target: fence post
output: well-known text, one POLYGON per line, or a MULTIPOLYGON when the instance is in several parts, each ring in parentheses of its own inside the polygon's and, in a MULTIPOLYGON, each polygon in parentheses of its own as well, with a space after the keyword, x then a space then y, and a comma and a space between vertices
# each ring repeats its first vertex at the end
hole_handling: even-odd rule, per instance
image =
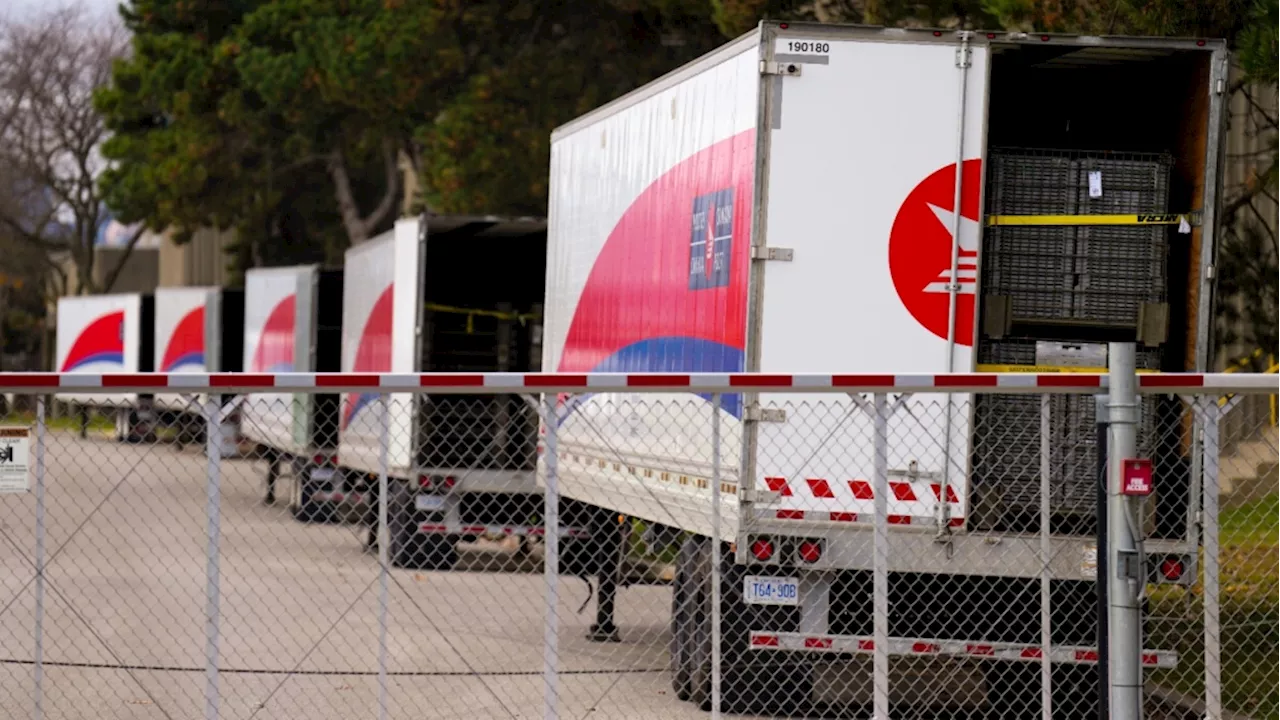
POLYGON ((220 395, 209 394, 205 403, 207 472, 206 493, 207 526, 206 561, 206 599, 205 716, 206 720, 216 720, 219 716, 219 692, 220 590, 220 461, 221 457, 220 436, 220 395))
POLYGON ((1040 600, 1041 644, 1042 720, 1052 720, 1051 599, 1051 570, 1052 550, 1050 521, 1051 509, 1051 398, 1049 394, 1041 394, 1040 413, 1040 451, 1041 455, 1040 470, 1040 555, 1041 569, 1040 600))
POLYGON ((34 720, 43 720, 43 647, 44 635, 43 631, 45 580, 45 466, 46 398, 43 394, 37 397, 35 459, 35 484, 36 498, 35 521, 35 553, 36 575, 35 581, 34 656, 34 720))
POLYGON ((1136 536, 1141 527, 1141 518, 1134 519, 1130 512, 1131 502, 1122 492, 1124 462, 1136 454, 1137 411, 1136 380, 1136 347, 1134 343, 1112 342, 1109 347, 1109 418, 1111 426, 1109 469, 1109 536, 1110 569, 1114 574, 1109 583, 1112 681, 1110 709, 1114 720, 1138 720, 1141 716, 1142 691, 1141 646, 1141 620, 1137 597, 1144 583, 1136 536))
POLYGON ((712 533, 711 614, 711 720, 720 720, 722 710, 721 703, 721 622, 721 587, 723 554, 721 550, 721 459, 720 446, 721 424, 720 412, 721 394, 713 393, 711 397, 712 491, 711 524, 712 533))
POLYGON ((889 662, 888 643, 889 629, 888 576, 889 554, 888 501, 889 488, 888 471, 888 433, 889 409, 887 395, 878 392, 874 397, 874 475, 873 479, 874 525, 873 570, 873 716, 875 720, 889 720, 889 662))
POLYGON ((1204 395, 1197 398, 1200 409, 1199 415, 1202 423, 1203 481, 1202 498, 1203 502, 1204 608, 1204 636, 1205 714, 1207 720, 1222 720, 1221 684, 1220 568, 1219 553, 1220 532, 1219 521, 1219 477, 1220 412, 1215 397, 1204 395))
MULTIPOLYGON (((558 612, 559 549, 558 426, 556 414, 556 394, 549 393, 544 396, 544 425, 546 429, 545 453, 544 534, 545 547, 544 564, 545 594, 546 599, 544 637, 544 720, 554 720, 558 719, 558 612)), ((590 538, 588 542, 598 542, 597 538, 590 538)))
POLYGON ((378 719, 385 720, 388 716, 388 689, 387 680, 389 589, 388 565, 390 558, 389 550, 390 538, 388 523, 390 416, 390 404, 388 394, 382 393, 380 397, 379 479, 378 486, 378 523, 377 536, 379 559, 378 654, 378 719))

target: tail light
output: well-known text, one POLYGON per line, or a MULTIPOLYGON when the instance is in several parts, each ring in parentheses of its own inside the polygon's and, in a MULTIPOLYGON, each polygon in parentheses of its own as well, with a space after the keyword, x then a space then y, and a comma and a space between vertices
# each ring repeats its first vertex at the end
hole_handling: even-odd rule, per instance
POLYGON ((821 559, 823 550, 821 541, 817 540, 805 540, 800 542, 797 551, 800 559, 807 563, 812 564, 821 559))
POLYGON ((329 455, 318 453, 313 457, 313 463, 317 466, 323 467, 337 464, 337 455, 329 455))
POLYGON ((455 487, 457 480, 455 476, 449 476, 429 475, 423 474, 418 477, 418 484, 421 489, 429 491, 442 490, 450 490, 455 487))
POLYGON ((773 542, 766 538, 758 538, 752 542, 751 549, 752 555, 758 560, 763 562, 768 561, 772 558, 775 553, 775 546, 773 542))
POLYGON ((1174 558, 1165 558, 1160 565, 1160 574, 1167 580, 1171 582, 1176 582, 1180 580, 1185 572, 1185 568, 1181 560, 1174 558))

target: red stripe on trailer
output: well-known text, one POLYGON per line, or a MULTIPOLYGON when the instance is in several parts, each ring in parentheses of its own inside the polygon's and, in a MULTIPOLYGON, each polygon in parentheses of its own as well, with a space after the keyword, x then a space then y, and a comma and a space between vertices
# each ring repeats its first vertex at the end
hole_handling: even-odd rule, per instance
POLYGON ((1202 387, 1206 384, 1204 375, 1200 374, 1172 373, 1168 374, 1143 374, 1138 376, 1139 387, 1159 388, 1168 387, 1202 387))
POLYGON ((850 480, 849 485, 856 499, 874 499, 874 495, 872 487, 869 482, 862 480, 850 480))
POLYGON ((913 489, 909 483, 892 482, 889 485, 896 500, 905 501, 911 502, 918 501, 913 489))
POLYGON ((964 527, 964 517, 951 517, 948 523, 949 527, 964 527))
POLYGON ((829 514, 831 522, 858 522, 859 515, 857 513, 841 512, 831 512, 829 514))
POLYGON ((894 386, 896 381, 893 375, 833 375, 831 381, 832 387, 885 387, 890 388, 894 386))
POLYGON ((777 647, 779 643, 777 636, 767 635, 758 635, 758 634, 751 637, 750 642, 752 646, 763 647, 777 647))
POLYGON ((970 655, 981 656, 995 656, 995 648, 990 645, 968 644, 966 646, 966 653, 970 655))
POLYGON ((807 478, 806 482, 814 496, 820 498, 834 499, 834 494, 827 481, 828 480, 817 478, 807 478))
POLYGON ((525 387, 588 387, 587 375, 581 374, 526 374, 523 378, 525 387))
POLYGON ((419 526, 419 532, 427 534, 446 534, 448 530, 447 525, 427 524, 423 524, 419 526))
POLYGON ((1095 650, 1076 650, 1074 653, 1074 659, 1079 662, 1087 662, 1096 663, 1098 660, 1098 652, 1095 650))
POLYGON ((1055 374, 1037 375, 1036 380, 1036 387, 1070 387, 1075 388, 1079 387, 1096 388, 1102 385, 1101 376, 1094 375, 1065 373, 1066 374, 1055 374))
POLYGON ((419 387, 483 387, 485 383, 484 375, 480 374, 456 375, 441 376, 428 373, 419 375, 419 387))
POLYGON ((792 492, 785 478, 779 477, 764 477, 765 480, 771 492, 779 492, 781 496, 786 497, 792 496, 792 492))
POLYGON ((1043 650, 1038 647, 1031 647, 1029 648, 1024 648, 1020 650, 1020 656, 1024 658, 1033 659, 1043 658, 1043 650))
POLYGON ((934 643, 924 642, 915 642, 912 646, 912 652, 918 654, 938 654, 941 650, 940 646, 934 643))
POLYGON ((833 642, 832 638, 811 637, 804 639, 804 648, 821 649, 831 649, 833 642))
POLYGON ((912 516, 904 515, 889 515, 887 518, 887 523, 891 525, 912 525, 912 516))
POLYGON ((875 647, 874 640, 859 639, 857 642, 857 646, 858 650, 865 651, 874 651, 875 647))
POLYGON ((793 375, 736 373, 729 376, 729 387, 736 387, 747 386, 752 387, 791 387, 793 383, 793 375))
POLYGON ((657 376, 647 375, 627 375, 627 386, 632 387, 688 387, 691 383, 691 379, 689 375, 661 375, 657 376))
POLYGON ((994 374, 954 374, 950 375, 937 375, 933 377, 934 386, 942 388, 949 387, 995 387, 998 383, 998 376, 994 374))
MULTIPOLYGON (((952 485, 948 485, 947 490, 947 503, 960 503, 959 499, 952 485)), ((931 484, 930 486, 935 496, 935 499, 941 499, 941 488, 940 484, 931 484)))
POLYGON ((1143 653, 1142 658, 1142 665, 1156 666, 1159 662, 1159 656, 1154 653, 1143 653))
POLYGON ((101 378, 101 387, 111 387, 168 388, 168 375, 144 374, 103 374, 101 378))
POLYGON ((801 510, 776 510, 776 519, 784 519, 801 520, 805 519, 805 512, 801 510))

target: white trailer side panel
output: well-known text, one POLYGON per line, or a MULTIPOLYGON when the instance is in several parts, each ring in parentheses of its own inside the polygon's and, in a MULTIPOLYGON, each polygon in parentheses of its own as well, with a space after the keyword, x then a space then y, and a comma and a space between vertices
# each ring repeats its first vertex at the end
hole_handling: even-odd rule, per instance
MULTIPOLYGON (((243 368, 250 373, 310 372, 314 369, 315 315, 314 288, 317 270, 315 266, 247 270, 245 282, 245 307, 243 368)), ((310 414, 314 403, 312 394, 252 393, 245 395, 241 410, 241 432, 246 438, 296 456, 308 455, 310 451, 310 414)))
MULTIPOLYGON (((794 250, 792 262, 763 262, 760 363, 762 372, 869 373, 931 373, 972 370, 988 49, 974 46, 967 71, 957 66, 959 42, 901 42, 782 31, 774 41, 775 61, 801 64, 801 75, 775 78, 769 146, 766 244, 794 250), (963 116, 963 169, 954 343, 948 343, 951 265, 958 133, 963 116), (963 112, 960 103, 962 76, 965 80, 963 112)), ((873 475, 873 417, 846 398, 770 395, 764 402, 787 406, 787 421, 761 423, 756 477, 760 490, 787 488, 761 510, 790 519, 853 521, 874 516, 869 481, 873 475)), ((913 396, 889 423, 889 469, 896 485, 889 497, 889 514, 927 525, 938 511, 938 485, 946 479, 952 523, 965 516, 969 396, 956 396, 949 411, 947 395, 913 396)))
MULTIPOLYGON (((206 373, 216 369, 210 365, 210 358, 216 358, 219 334, 217 305, 220 295, 218 288, 196 287, 192 288, 158 288, 155 293, 154 350, 154 368, 160 373, 206 373)), ((168 409, 201 413, 201 399, 204 395, 183 395, 161 392, 154 397, 155 406, 168 409)))
MULTIPOLYGON (((562 372, 741 371, 744 367, 759 82, 759 37, 752 34, 595 114, 556 131, 552 142, 543 369, 562 372)), ((610 394, 576 398, 559 406, 560 488, 563 495, 651 521, 710 534, 711 404, 694 396, 610 394)), ((723 403, 722 458, 725 538, 736 532, 736 484, 740 453, 741 396, 726 396, 723 403)))
MULTIPOLYGON (((101 295, 58 298, 56 336, 56 370, 65 373, 133 373, 139 370, 141 311, 141 296, 136 294, 101 295)), ((104 394, 60 393, 59 399, 93 405, 130 406, 136 405, 137 395, 133 393, 104 394)))
MULTIPOLYGON (((417 279, 420 253, 416 220, 398 222, 395 230, 348 250, 345 257, 341 370, 348 373, 375 372, 414 372, 416 368, 416 305, 422 301, 417 279)), ((349 393, 342 396, 341 407, 339 459, 344 467, 364 472, 379 473, 382 418, 378 393, 349 393)), ((388 395, 390 431, 389 474, 406 479, 411 474, 414 409, 411 394, 398 393, 388 395)))

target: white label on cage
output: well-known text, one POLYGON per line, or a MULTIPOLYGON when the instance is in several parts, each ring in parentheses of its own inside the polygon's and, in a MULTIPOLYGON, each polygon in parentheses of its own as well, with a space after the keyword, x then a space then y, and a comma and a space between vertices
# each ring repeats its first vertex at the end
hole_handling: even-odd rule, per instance
POLYGON ((1084 578, 1097 578, 1097 573, 1098 553, 1096 545, 1092 545, 1083 547, 1081 563, 1081 576, 1084 578))
POLYGON ((1178 233, 1183 234, 1191 234, 1191 226, 1185 215, 1179 217, 1178 233))
POLYGON ((1102 175, 1101 171, 1096 170, 1088 172, 1089 198, 1098 198, 1102 197, 1102 175))
POLYGON ((28 427, 2 427, 0 431, 0 493, 26 493, 30 487, 30 462, 29 441, 32 430, 28 427))

